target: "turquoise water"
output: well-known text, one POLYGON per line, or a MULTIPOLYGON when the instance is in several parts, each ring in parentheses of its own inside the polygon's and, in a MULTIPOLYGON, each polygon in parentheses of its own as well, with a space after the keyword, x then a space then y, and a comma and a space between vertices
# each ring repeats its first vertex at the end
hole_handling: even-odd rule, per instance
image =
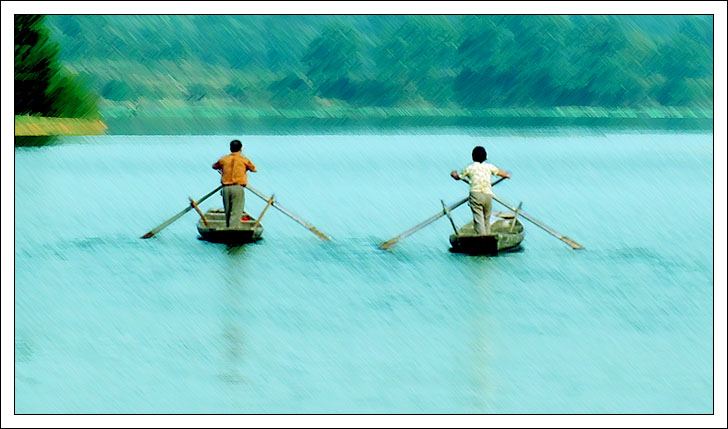
MULTIPOLYGON (((66 138, 61 145, 15 149, 15 412, 20 413, 711 413, 713 409, 713 147, 711 134, 663 133, 657 134, 516 133, 483 136, 453 129, 453 134, 243 137, 244 150, 261 171, 250 176, 251 184, 267 194, 275 193, 280 204, 334 238, 328 244, 272 208, 264 215, 264 241, 235 249, 198 240, 193 210, 148 241, 138 237, 185 208, 188 196, 199 198, 217 185, 218 176, 209 166, 226 151, 230 138, 217 136, 114 136, 66 138), (377 245, 417 224, 467 193, 466 185, 449 179, 449 170, 465 167, 475 144, 487 147, 490 161, 514 176, 494 188, 497 194, 588 249, 577 253, 528 222, 523 251, 491 258, 449 253, 450 224, 444 218, 399 243, 390 253, 378 250, 377 245)), ((246 208, 256 216, 265 203, 248 192, 246 208)), ((453 212, 458 225, 469 220, 466 205, 453 212)), ((203 209, 222 206, 220 196, 201 203, 203 209)))

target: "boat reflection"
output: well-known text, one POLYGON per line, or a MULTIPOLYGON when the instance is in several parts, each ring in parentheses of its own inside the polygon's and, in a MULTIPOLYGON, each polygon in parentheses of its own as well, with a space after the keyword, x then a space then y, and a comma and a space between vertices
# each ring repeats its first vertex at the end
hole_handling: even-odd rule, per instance
POLYGON ((221 332, 223 360, 225 364, 218 377, 225 383, 231 385, 239 385, 245 383, 245 375, 243 369, 246 353, 245 329, 242 320, 242 316, 245 310, 242 296, 245 288, 247 258, 244 256, 248 249, 245 245, 226 246, 226 256, 222 261, 223 266, 221 294, 221 332))

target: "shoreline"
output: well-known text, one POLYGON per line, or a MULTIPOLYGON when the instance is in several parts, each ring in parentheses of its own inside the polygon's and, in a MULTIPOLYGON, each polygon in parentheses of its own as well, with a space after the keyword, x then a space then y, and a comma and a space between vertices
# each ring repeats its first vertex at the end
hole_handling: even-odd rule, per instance
POLYGON ((228 106, 222 103, 187 105, 172 107, 152 107, 138 108, 122 105, 109 106, 100 109, 101 116, 106 119, 139 118, 223 118, 230 117, 250 119, 272 118, 287 119, 342 119, 373 120, 399 118, 421 119, 426 118, 436 119, 463 118, 532 118, 555 119, 576 118, 609 119, 713 119, 713 109, 704 107, 682 107, 658 106, 639 108, 617 108, 582 106, 568 106, 541 108, 503 108, 469 109, 453 107, 367 107, 333 106, 316 108, 308 107, 260 107, 228 106))
POLYGON ((15 137, 42 137, 65 136, 105 135, 109 127, 100 119, 61 118, 19 115, 15 115, 14 120, 14 133, 15 137))
POLYGON ((279 135, 374 133, 396 134, 407 133, 447 132, 452 129, 476 134, 514 131, 558 133, 562 131, 603 133, 607 131, 687 131, 712 132, 714 124, 713 109, 679 108, 633 109, 615 109, 579 107, 544 109, 491 109, 476 111, 468 111, 460 109, 350 108, 339 108, 308 110, 286 109, 254 109, 238 107, 223 110, 206 106, 194 106, 189 108, 150 109, 138 112, 127 108, 101 110, 102 119, 53 118, 29 116, 15 116, 15 146, 33 146, 51 144, 55 137, 109 135, 279 135))
POLYGON ((576 106, 549 108, 498 108, 471 110, 458 108, 410 107, 359 107, 337 106, 304 109, 267 107, 257 108, 238 106, 220 107, 220 103, 206 105, 135 109, 125 105, 102 109, 101 113, 108 125, 110 134, 225 135, 245 133, 271 133, 275 134, 328 133, 344 131, 388 131, 451 127, 481 129, 502 128, 549 128, 580 127, 601 129, 676 130, 713 130, 713 109, 697 107, 654 107, 637 109, 576 106))
POLYGON ((242 135, 261 134, 286 135, 307 134, 370 133, 374 132, 395 133, 405 132, 412 133, 453 129, 465 129, 475 132, 487 132, 497 130, 549 130, 582 129, 599 131, 612 130, 657 131, 694 131, 713 132, 713 118, 668 118, 664 119, 644 118, 580 118, 506 117, 397 117, 375 119, 369 118, 297 118, 263 117, 254 118, 230 116, 216 118, 192 117, 188 118, 168 117, 143 117, 106 119, 110 135, 242 135))

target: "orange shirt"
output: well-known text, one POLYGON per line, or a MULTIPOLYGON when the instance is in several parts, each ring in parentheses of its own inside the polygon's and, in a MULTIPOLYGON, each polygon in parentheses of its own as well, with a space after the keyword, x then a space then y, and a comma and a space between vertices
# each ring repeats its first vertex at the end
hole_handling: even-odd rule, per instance
POLYGON ((213 165, 213 169, 222 170, 222 174, 221 183, 224 185, 247 185, 247 172, 248 170, 256 172, 256 167, 252 162, 241 154, 241 152, 234 152, 222 158, 213 165))

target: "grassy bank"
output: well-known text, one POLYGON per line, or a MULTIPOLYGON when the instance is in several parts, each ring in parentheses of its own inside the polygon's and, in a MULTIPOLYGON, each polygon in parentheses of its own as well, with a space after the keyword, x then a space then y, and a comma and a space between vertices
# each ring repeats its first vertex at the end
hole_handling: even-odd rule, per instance
POLYGON ((101 135, 106 134, 108 127, 103 121, 95 119, 57 118, 29 116, 15 116, 15 136, 23 137, 38 136, 71 136, 94 135, 101 135))

